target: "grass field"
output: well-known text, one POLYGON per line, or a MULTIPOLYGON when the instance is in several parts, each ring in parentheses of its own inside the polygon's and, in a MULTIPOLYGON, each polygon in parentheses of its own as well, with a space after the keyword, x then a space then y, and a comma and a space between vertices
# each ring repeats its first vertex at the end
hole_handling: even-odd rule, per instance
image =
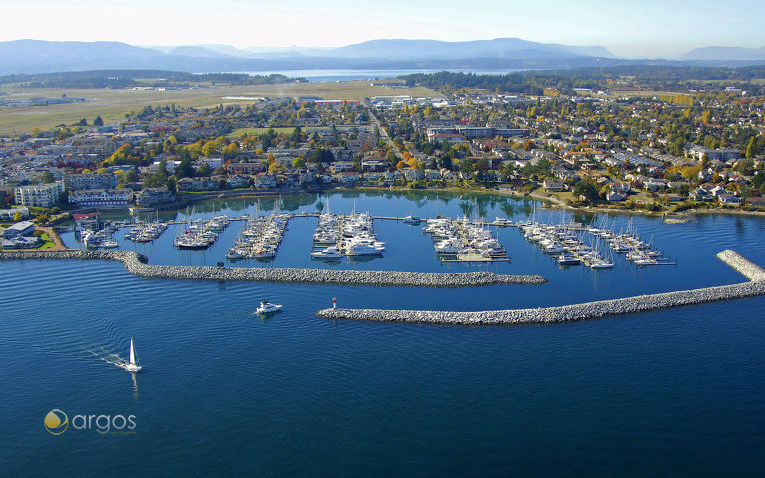
POLYGON ((133 90, 85 89, 40 89, 3 86, 0 91, 5 99, 24 99, 32 97, 59 97, 64 94, 71 98, 86 98, 87 102, 35 107, 0 107, 0 134, 29 132, 35 127, 46 129, 61 124, 71 124, 85 117, 90 124, 99 114, 107 125, 124 119, 126 113, 137 111, 146 105, 167 105, 174 104, 186 107, 209 107, 221 104, 243 104, 251 102, 240 100, 222 100, 226 96, 265 97, 297 97, 303 95, 314 95, 326 98, 362 99, 370 96, 389 95, 435 96, 436 92, 427 88, 393 89, 380 86, 372 86, 366 81, 291 83, 286 84, 204 88, 196 90, 153 91, 133 90))

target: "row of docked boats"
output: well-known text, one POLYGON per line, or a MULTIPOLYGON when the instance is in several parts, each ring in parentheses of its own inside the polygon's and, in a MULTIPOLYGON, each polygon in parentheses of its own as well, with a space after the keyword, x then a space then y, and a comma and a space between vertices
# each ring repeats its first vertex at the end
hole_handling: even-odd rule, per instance
POLYGON ((167 229, 167 224, 162 222, 149 222, 147 223, 137 223, 130 228, 124 235, 125 239, 139 243, 143 243, 150 242, 160 237, 163 232, 167 229))
POLYGON ((549 225, 530 222, 519 225, 519 229, 528 241, 539 246, 544 253, 555 257, 557 263, 564 266, 584 264, 594 269, 606 269, 614 267, 614 261, 601 252, 599 238, 593 246, 586 244, 582 237, 569 227, 565 225, 549 225))
POLYGON ((352 257, 369 256, 381 256, 386 248, 386 244, 375 236, 373 219, 369 213, 358 213, 354 211, 349 215, 335 215, 328 212, 320 215, 316 230, 313 237, 313 247, 310 254, 312 258, 324 260, 339 260, 344 256, 352 257))
POLYGON ((189 221, 186 225, 185 229, 174 238, 174 246, 183 249, 205 249, 212 245, 217 239, 219 235, 230 224, 230 219, 224 215, 220 215, 208 220, 189 221))
POLYGON ((586 230, 597 237, 606 241, 614 252, 626 254, 626 259, 636 265, 641 266, 646 266, 668 264, 673 264, 668 257, 664 257, 663 253, 653 247, 653 237, 647 242, 643 241, 634 229, 631 218, 625 231, 617 234, 617 233, 603 225, 596 227, 591 225, 586 230))
POLYGON ((288 226, 289 214, 279 214, 275 213, 267 216, 257 216, 249 219, 246 225, 235 242, 226 255, 228 260, 248 259, 252 258, 266 260, 275 258, 288 226))
POLYGON ((492 232, 487 228, 485 223, 479 220, 472 220, 464 217, 456 220, 445 218, 428 219, 423 231, 432 237, 436 254, 440 256, 442 260, 449 260, 453 258, 458 261, 468 261, 473 259, 486 261, 507 259, 507 251, 494 236, 492 232))
POLYGON ((113 249, 118 248, 118 244, 116 240, 114 240, 113 235, 118 229, 113 225, 108 224, 100 230, 88 229, 81 231, 80 235, 82 243, 89 249, 113 249))

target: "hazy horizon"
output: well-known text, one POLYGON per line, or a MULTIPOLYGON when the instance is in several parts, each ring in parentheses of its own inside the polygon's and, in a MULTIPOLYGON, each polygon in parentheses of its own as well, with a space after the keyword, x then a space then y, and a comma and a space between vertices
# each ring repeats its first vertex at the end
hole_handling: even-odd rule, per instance
POLYGON ((527 2, 490 0, 481 3, 480 8, 465 9, 464 3, 449 0, 420 2, 416 5, 402 0, 392 0, 384 4, 365 0, 332 0, 319 7, 305 0, 289 0, 253 5, 245 0, 202 1, 198 0, 83 0, 79 1, 27 0, 5 0, 5 18, 14 18, 0 32, 0 41, 31 39, 55 41, 117 41, 139 46, 229 45, 239 48, 256 47, 335 47, 381 39, 428 39, 454 42, 503 38, 516 38, 543 43, 557 43, 574 46, 603 46, 619 57, 673 58, 695 48, 710 46, 759 48, 765 46, 765 33, 760 20, 765 17, 765 4, 751 1, 732 0, 722 4, 710 0, 665 2, 654 0, 618 3, 586 0, 571 4, 562 0, 551 0, 543 5, 532 5, 527 2))

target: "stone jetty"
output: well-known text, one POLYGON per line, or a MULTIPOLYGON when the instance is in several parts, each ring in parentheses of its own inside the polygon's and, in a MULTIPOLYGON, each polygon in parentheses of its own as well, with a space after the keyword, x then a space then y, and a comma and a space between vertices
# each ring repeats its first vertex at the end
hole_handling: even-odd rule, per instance
POLYGON ((719 258, 747 277, 751 281, 736 284, 654 294, 560 306, 523 309, 464 312, 448 311, 392 310, 370 309, 325 309, 318 312, 319 317, 331 319, 348 319, 438 324, 481 325, 544 324, 593 319, 616 315, 641 312, 685 305, 689 305, 756 296, 765 294, 765 271, 733 251, 727 250, 717 254, 719 258))
POLYGON ((149 265, 145 256, 132 251, 71 250, 60 251, 13 251, 0 253, 0 260, 49 259, 108 260, 122 262, 129 272, 139 276, 159 278, 277 282, 387 286, 426 287, 466 287, 505 284, 545 284, 546 279, 538 275, 507 275, 488 272, 454 273, 431 273, 388 271, 333 270, 319 269, 277 268, 255 268, 149 265))

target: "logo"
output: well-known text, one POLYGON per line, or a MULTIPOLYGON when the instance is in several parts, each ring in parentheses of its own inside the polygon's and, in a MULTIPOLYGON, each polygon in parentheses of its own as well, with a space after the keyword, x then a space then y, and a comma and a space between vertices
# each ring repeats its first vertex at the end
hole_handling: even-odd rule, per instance
POLYGON ((44 426, 48 432, 54 435, 59 435, 65 432, 69 425, 68 417, 64 412, 58 409, 53 409, 44 417, 44 426))
POLYGON ((54 409, 47 413, 44 419, 44 426, 47 431, 54 435, 60 435, 68 429, 71 422, 71 428, 77 431, 89 431, 93 430, 103 435, 109 434, 116 435, 130 435, 135 434, 136 424, 136 416, 131 414, 126 416, 121 414, 113 415, 101 414, 97 415, 93 414, 75 414, 70 421, 66 413, 59 409, 54 409))

